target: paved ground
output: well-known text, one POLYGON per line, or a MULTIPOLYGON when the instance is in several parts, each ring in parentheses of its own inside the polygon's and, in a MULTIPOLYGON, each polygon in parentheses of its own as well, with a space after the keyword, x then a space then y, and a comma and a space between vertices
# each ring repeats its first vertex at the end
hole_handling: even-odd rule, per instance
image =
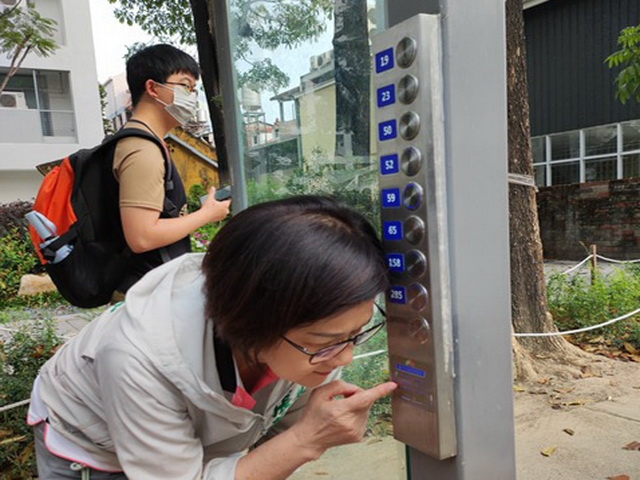
MULTIPOLYGON (((626 450, 622 448, 634 441, 640 441, 640 390, 638 394, 625 396, 565 411, 549 409, 545 412, 534 412, 520 411, 526 402, 521 402, 516 394, 516 460, 518 480, 603 480, 620 475, 628 475, 618 480, 640 480, 640 451, 626 450), (549 450, 549 457, 542 455, 542 450, 549 450), (566 433, 565 429, 572 431, 573 435, 566 433)), ((292 476, 291 480, 316 480, 320 479, 353 480, 406 480, 406 475, 404 446, 391 438, 369 440, 357 445, 336 448, 329 451, 318 461, 305 466, 292 476)), ((429 476, 415 477, 411 480, 440 480, 429 476)), ((478 476, 470 480, 514 480, 506 479, 485 478, 478 476)), ((637 384, 640 389, 640 377, 637 384)))

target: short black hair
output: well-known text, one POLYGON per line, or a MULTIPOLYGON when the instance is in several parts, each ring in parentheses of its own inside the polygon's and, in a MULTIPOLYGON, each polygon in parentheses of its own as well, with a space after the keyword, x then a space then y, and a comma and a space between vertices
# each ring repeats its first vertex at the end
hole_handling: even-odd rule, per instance
POLYGON ((165 82, 169 76, 178 73, 187 73, 198 79, 200 75, 200 67, 193 57, 179 49, 167 44, 159 44, 143 48, 127 59, 126 68, 127 81, 133 106, 137 104, 145 90, 145 82, 150 79, 160 83, 165 82))
POLYGON ((207 318, 213 320, 217 335, 251 361, 259 352, 276 344, 289 329, 310 324, 374 298, 386 290, 389 283, 382 245, 375 230, 364 216, 333 198, 320 196, 297 196, 255 205, 234 216, 215 236, 203 260, 205 306, 207 318))

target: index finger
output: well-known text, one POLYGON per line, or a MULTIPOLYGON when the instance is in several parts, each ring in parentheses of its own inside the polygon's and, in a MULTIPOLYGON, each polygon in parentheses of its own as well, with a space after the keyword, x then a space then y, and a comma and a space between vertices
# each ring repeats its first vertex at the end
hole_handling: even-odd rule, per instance
POLYGON ((364 407, 368 407, 381 398, 391 393, 399 386, 393 382, 385 382, 369 389, 357 393, 344 400, 360 404, 364 407))

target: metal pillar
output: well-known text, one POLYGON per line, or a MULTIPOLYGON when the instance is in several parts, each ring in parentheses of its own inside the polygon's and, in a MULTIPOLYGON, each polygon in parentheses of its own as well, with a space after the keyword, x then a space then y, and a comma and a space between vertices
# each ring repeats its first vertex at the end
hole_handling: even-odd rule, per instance
POLYGON ((390 27, 418 13, 442 14, 444 112, 445 124, 449 253, 456 371, 454 390, 458 454, 450 459, 437 460, 411 448, 407 449, 409 478, 416 480, 511 480, 516 478, 512 376, 508 222, 506 65, 504 1, 499 0, 395 0, 385 2, 390 27))

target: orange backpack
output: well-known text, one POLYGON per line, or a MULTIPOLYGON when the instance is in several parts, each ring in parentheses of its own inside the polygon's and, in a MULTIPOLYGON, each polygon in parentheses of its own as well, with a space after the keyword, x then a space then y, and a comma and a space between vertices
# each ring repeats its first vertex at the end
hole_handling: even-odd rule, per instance
MULTIPOLYGON (((172 164, 165 146, 156 136, 139 129, 126 128, 105 139, 103 143, 93 148, 80 150, 66 157, 46 175, 35 199, 34 210, 26 215, 30 223, 30 236, 40 259, 62 296, 75 306, 90 308, 108 303, 122 278, 130 252, 125 240, 119 212, 119 186, 112 170, 116 144, 120 139, 132 136, 145 138, 157 144, 162 151, 165 161, 165 193, 172 188, 172 164)), ((165 211, 170 218, 178 216, 177 208, 165 198, 165 211)))

